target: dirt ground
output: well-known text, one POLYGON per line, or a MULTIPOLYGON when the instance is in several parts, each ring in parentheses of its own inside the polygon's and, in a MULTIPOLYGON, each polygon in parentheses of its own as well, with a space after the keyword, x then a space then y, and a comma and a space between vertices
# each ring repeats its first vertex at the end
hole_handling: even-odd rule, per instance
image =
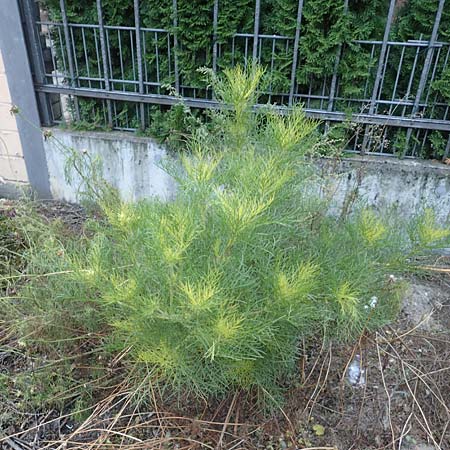
MULTIPOLYGON (((168 399, 164 393, 154 392, 150 401, 136 405, 127 383, 120 357, 108 362, 111 373, 120 381, 105 394, 99 396, 95 407, 74 416, 67 407, 46 410, 36 406, 30 411, 23 411, 23 392, 19 395, 14 386, 2 385, 2 380, 17 374, 37 363, 35 356, 26 355, 17 340, 0 327, 0 448, 5 450, 70 449, 237 449, 382 450, 450 450, 450 274, 446 269, 450 266, 449 259, 438 258, 433 267, 442 269, 408 279, 410 286, 405 296, 401 313, 396 322, 373 334, 361 336, 355 345, 331 345, 319 341, 313 344, 300 344, 298 378, 288 391, 286 401, 282 408, 268 415, 255 407, 255 398, 240 392, 220 401, 216 400, 200 403, 187 399, 168 399)), ((85 215, 81 207, 54 203, 40 205, 41 213, 50 220, 61 219, 73 233, 82 227, 85 215)), ((11 204, 2 202, 0 210, 11 209, 11 204)))

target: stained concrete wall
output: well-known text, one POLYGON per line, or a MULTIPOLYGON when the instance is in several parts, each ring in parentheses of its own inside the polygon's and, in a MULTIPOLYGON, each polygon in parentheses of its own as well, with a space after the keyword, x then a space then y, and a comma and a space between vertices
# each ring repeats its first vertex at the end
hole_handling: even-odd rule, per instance
POLYGON ((319 164, 323 175, 328 181, 328 186, 334 194, 335 201, 338 209, 342 208, 345 202, 355 200, 354 204, 363 204, 373 207, 378 211, 394 208, 405 217, 410 217, 419 212, 425 207, 433 208, 439 221, 443 223, 450 220, 450 167, 436 161, 430 161, 407 159, 401 160, 391 157, 364 157, 357 156, 339 161, 324 160, 319 164))
MULTIPOLYGON (((354 198, 355 203, 365 203, 379 210, 396 207, 401 214, 408 217, 418 212, 425 206, 433 207, 442 222, 450 218, 450 167, 436 162, 375 157, 353 157, 341 161, 329 160, 321 160, 318 164, 318 170, 328 190, 334 193, 337 210, 341 209, 347 200, 354 198)), ((120 191, 126 200, 136 200, 155 195, 165 199, 171 198, 176 193, 176 183, 161 169, 160 164, 167 156, 167 152, 151 139, 134 137, 129 134, 115 133, 74 132, 59 130, 52 130, 60 142, 81 152, 85 151, 92 157, 101 157, 104 167, 104 177, 120 191)), ((71 187, 64 178, 65 157, 59 145, 50 139, 44 143, 50 177, 51 192, 55 198, 71 201, 77 201, 76 183, 71 187)))
POLYGON ((161 162, 167 155, 166 151, 154 141, 150 139, 135 137, 130 134, 114 132, 110 133, 73 132, 55 129, 51 129, 55 139, 48 139, 44 144, 46 154, 51 192, 54 198, 77 203, 79 197, 77 188, 81 180, 75 176, 71 185, 67 181, 64 175, 67 153, 62 146, 87 154, 93 159, 100 158, 103 168, 103 177, 111 184, 118 189, 124 199, 133 201, 154 196, 164 199, 170 199, 174 194, 176 189, 174 181, 160 166, 161 162))

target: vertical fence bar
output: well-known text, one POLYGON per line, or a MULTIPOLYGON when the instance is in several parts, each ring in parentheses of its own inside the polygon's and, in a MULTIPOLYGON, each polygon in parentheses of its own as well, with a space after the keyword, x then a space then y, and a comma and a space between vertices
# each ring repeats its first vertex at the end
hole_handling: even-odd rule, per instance
POLYGON ((248 51, 248 39, 249 38, 245 37, 245 43, 244 60, 245 68, 247 67, 248 51))
MULTIPOLYGON (((136 43, 137 65, 138 76, 139 84, 139 93, 144 95, 144 83, 142 61, 141 33, 140 22, 139 4, 139 0, 134 0, 135 29, 136 37, 136 43)), ((140 122, 141 130, 145 130, 145 107, 144 103, 140 102, 139 104, 140 108, 140 122)))
POLYGON ((434 63, 433 65, 433 69, 431 74, 430 81, 427 92, 424 102, 425 104, 425 108, 428 107, 429 98, 432 90, 432 86, 435 78, 440 57, 441 52, 441 48, 439 48, 437 52, 436 58, 434 63))
POLYGON ((397 88, 402 67, 405 50, 406 47, 403 47, 401 53, 399 62, 397 70, 396 76, 392 93, 391 102, 392 102, 389 108, 389 110, 388 114, 391 115, 393 110, 393 107, 395 99, 397 88))
MULTIPOLYGON (((142 49, 144 57, 143 64, 144 64, 143 69, 144 67, 144 77, 145 83, 148 83, 148 73, 147 62, 145 58, 147 54, 146 45, 146 32, 144 32, 142 36, 143 39, 142 44, 142 49)), ((148 93, 148 86, 144 86, 145 92, 146 93, 148 93)), ((156 59, 158 58, 157 51, 156 52, 156 59)))
MULTIPOLYGON (((99 35, 101 51, 103 67, 105 87, 106 91, 110 91, 111 89, 109 78, 108 64, 105 37, 105 32, 103 20, 103 15, 102 11, 101 0, 96 0, 97 4, 97 9, 99 29, 99 35)), ((107 99, 107 106, 108 124, 110 128, 113 128, 113 116, 112 112, 111 101, 107 99)))
MULTIPOLYGON (((413 63, 408 83, 406 92, 404 98, 407 100, 409 100, 413 82, 414 80, 414 76, 420 51, 420 46, 417 46, 413 63)), ((402 116, 405 116, 406 110, 406 105, 405 105, 402 110, 402 116)), ((422 34, 420 34, 419 41, 422 40, 422 34)))
MULTIPOLYGON (((390 32, 393 19, 396 2, 396 0, 390 0, 390 2, 387 19, 385 27, 383 39, 381 48, 380 53, 379 60, 374 83, 369 109, 369 114, 373 114, 375 109, 380 85, 381 79, 382 70, 385 63, 385 57, 387 48, 387 44, 390 32)), ((369 128, 370 127, 366 126, 362 145, 361 149, 361 153, 365 154, 369 138, 369 128)))
MULTIPOLYGON (((46 82, 45 70, 41 44, 35 23, 36 15, 36 6, 32 0, 22 0, 23 11, 26 27, 28 31, 27 36, 29 42, 30 56, 32 63, 33 72, 35 79, 38 83, 45 84, 46 82)), ((43 125, 48 126, 53 124, 50 101, 48 95, 44 93, 39 93, 37 94, 40 117, 43 125)))
POLYGON ((298 60, 298 56, 300 35, 301 25, 303 6, 304 0, 299 0, 298 5, 295 36, 294 40, 293 59, 291 73, 290 88, 288 104, 290 106, 292 106, 296 80, 296 75, 298 60))
MULTIPOLYGON (((369 84, 369 80, 371 71, 371 64, 375 54, 375 44, 372 44, 370 56, 370 61, 368 65, 368 69, 366 82, 364 88, 363 96, 364 100, 366 100, 367 92, 369 84)), ((362 105, 361 113, 362 112, 365 110, 365 105, 362 105)))
POLYGON ((260 20, 261 4, 261 0, 256 0, 255 4, 254 21, 253 44, 252 60, 252 64, 255 65, 257 61, 258 55, 259 30, 260 20))
POLYGON ((121 72, 122 88, 122 89, 125 93, 125 85, 124 81, 125 79, 125 75, 123 61, 123 56, 121 39, 121 35, 120 30, 117 30, 118 45, 119 55, 119 59, 121 72))
MULTIPOLYGON (((449 44, 448 48, 444 62, 444 63, 441 69, 440 68, 441 75, 443 74, 447 66, 449 60, 450 52, 450 46, 449 44)), ((431 107, 430 117, 433 117, 434 112, 439 94, 437 91, 434 96, 434 99, 432 103, 432 109, 431 107)))
POLYGON ((155 40, 155 44, 156 64, 156 75, 158 86, 158 94, 160 94, 160 74, 159 55, 158 40, 158 36, 156 32, 154 34, 155 40))
POLYGON ((175 83, 175 90, 178 95, 180 91, 180 78, 179 74, 178 55, 178 13, 177 0, 173 0, 172 6, 173 10, 173 17, 174 39, 174 61, 175 83))
MULTIPOLYGON (((342 54, 342 50, 343 46, 342 43, 340 43, 337 50, 335 61, 330 89, 330 93, 328 102, 328 106, 327 110, 330 112, 333 111, 334 104, 334 100, 336 93, 337 82, 339 65, 342 54)), ((344 0, 344 4, 343 13, 345 17, 348 12, 348 0, 344 0)), ((326 127, 328 128, 330 122, 327 122, 326 127)))
MULTIPOLYGON (((134 55, 134 42, 135 38, 134 34, 130 29, 130 39, 131 59, 131 66, 133 70, 133 81, 136 81, 136 61, 134 55)), ((136 83, 133 83, 134 92, 136 92, 136 83)), ((139 88, 139 74, 138 76, 138 90, 139 88)))
MULTIPOLYGON (((64 35, 67 52, 69 68, 69 72, 71 79, 71 86, 76 87, 75 77, 74 70, 74 61, 73 54, 71 48, 72 47, 71 43, 70 34, 67 15, 66 10, 65 0, 60 0, 60 7, 63 24, 64 35)), ((75 114, 77 120, 80 120, 80 115, 77 97, 74 95, 75 114)))
MULTIPOLYGON (((112 90, 116 90, 115 85, 113 80, 115 79, 112 65, 111 48, 109 34, 109 30, 106 28, 104 28, 106 50, 107 51, 106 56, 106 60, 108 64, 109 68, 109 72, 111 79, 107 79, 110 85, 110 89, 112 90)), ((116 108, 113 113, 116 114, 116 108)))
POLYGON ((89 60, 87 52, 87 48, 85 34, 84 27, 82 27, 81 30, 82 34, 83 48, 85 61, 86 65, 87 75, 89 79, 88 82, 90 89, 92 86, 92 84, 90 78, 91 78, 90 73, 89 60))
MULTIPOLYGON (((54 76, 52 77, 53 81, 54 84, 59 85, 59 75, 56 70, 57 68, 57 64, 54 50, 51 46, 50 48, 50 53, 52 61, 52 66, 54 70, 54 76)), ((52 41, 49 27, 47 27, 47 30, 46 35, 47 35, 46 40, 47 38, 50 44, 52 41)))
MULTIPOLYGON (((334 101, 336 93, 337 85, 338 73, 340 62, 342 55, 343 45, 340 43, 337 50, 335 60, 330 88, 330 95, 329 95, 327 111, 332 113, 334 106, 334 101)), ((344 4, 343 11, 344 17, 348 14, 348 0, 344 0, 344 4)), ((325 132, 328 132, 330 126, 330 122, 328 120, 325 124, 325 132)))
POLYGON ((63 64, 63 71, 66 72, 67 70, 66 58, 64 52, 63 44, 63 40, 60 27, 58 26, 57 26, 59 42, 60 43, 62 60, 63 64))
POLYGON ((217 65, 218 45, 218 41, 217 43, 218 37, 217 35, 218 31, 218 18, 219 4, 219 0, 214 0, 213 15, 213 59, 212 64, 213 72, 216 73, 217 71, 217 65))
MULTIPOLYGON (((388 46, 387 49, 385 57, 385 62, 381 77, 381 83, 380 81, 379 91, 377 96, 377 100, 381 100, 381 96, 382 96, 384 82, 389 59, 391 46, 388 46)), ((379 106, 377 102, 375 109, 375 112, 377 115, 379 106)))
POLYGON ((78 60, 77 55, 77 50, 75 44, 75 40, 73 28, 70 28, 70 40, 72 48, 73 54, 75 56, 74 60, 75 78, 77 82, 78 87, 82 87, 80 85, 78 60))
POLYGON ((272 100, 272 92, 273 94, 272 87, 272 78, 274 66, 275 49, 276 47, 275 39, 272 39, 271 59, 270 66, 270 83, 268 88, 268 92, 269 96, 268 98, 269 104, 272 100))
MULTIPOLYGON (((133 33, 130 29, 129 31, 130 41, 131 57, 132 67, 133 77, 133 81, 136 81, 136 68, 135 53, 134 46, 135 48, 133 33)), ((137 84, 133 83, 133 87, 135 92, 136 92, 136 85, 137 84)), ((139 85, 139 80, 138 82, 138 87, 139 85)))
POLYGON ((170 79, 172 73, 171 66, 171 49, 170 36, 170 32, 167 32, 166 36, 167 42, 167 47, 168 65, 168 75, 170 79))
MULTIPOLYGON (((429 72, 434 53, 434 49, 441 19, 445 3, 445 0, 439 0, 438 8, 436 14, 431 36, 428 45, 427 52, 422 70, 421 75, 412 110, 411 115, 413 118, 418 111, 425 86, 427 82, 429 72)), ((406 141, 404 150, 402 156, 404 156, 408 148, 412 132, 412 128, 408 128, 406 135, 406 141)))

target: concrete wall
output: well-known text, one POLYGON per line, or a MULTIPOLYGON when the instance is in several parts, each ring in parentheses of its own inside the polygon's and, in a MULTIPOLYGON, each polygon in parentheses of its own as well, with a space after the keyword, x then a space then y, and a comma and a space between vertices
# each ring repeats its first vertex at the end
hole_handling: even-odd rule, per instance
POLYGON ((78 201, 78 194, 77 190, 80 180, 75 177, 72 184, 68 183, 64 176, 67 153, 62 146, 86 153, 92 158, 100 158, 103 166, 103 175, 106 180, 120 191, 124 199, 134 201, 153 196, 157 196, 163 199, 169 199, 174 195, 176 188, 173 180, 159 165, 166 156, 166 151, 151 139, 135 137, 130 134, 114 132, 110 133, 72 132, 55 129, 51 129, 55 139, 48 139, 44 145, 46 154, 51 192, 54 198, 74 202, 78 201))
POLYGON ((17 124, 16 117, 10 113, 11 105, 11 95, 2 54, 0 49, 0 190, 6 190, 6 184, 12 184, 12 188, 28 183, 28 177, 19 133, 17 124))
POLYGON ((362 203, 381 211, 391 208, 396 208, 404 217, 409 217, 419 212, 425 207, 430 207, 434 209, 437 217, 442 223, 450 219, 450 167, 438 162, 408 159, 401 160, 391 157, 365 157, 355 156, 338 162, 327 160, 323 160, 320 165, 323 175, 328 182, 328 186, 335 196, 337 208, 342 208, 346 202, 362 203))
MULTIPOLYGON (((380 210, 395 207, 405 216, 411 216, 425 206, 430 206, 434 208, 440 220, 444 221, 450 218, 450 167, 436 162, 374 157, 353 157, 338 162, 331 160, 320 160, 319 171, 328 190, 334 193, 337 210, 341 209, 346 202, 354 198, 356 204, 363 202, 380 210)), ((92 157, 100 157, 103 161, 105 178, 120 190, 126 200, 136 200, 155 195, 165 199, 171 198, 176 190, 175 182, 159 167, 160 163, 167 155, 166 151, 150 139, 134 137, 130 134, 114 133, 73 132, 60 130, 52 130, 58 140, 66 146, 89 153, 92 157)), ((60 147, 52 139, 45 141, 45 149, 50 177, 51 192, 55 198, 71 201, 77 201, 77 188, 67 183, 64 178, 65 156, 60 147)))

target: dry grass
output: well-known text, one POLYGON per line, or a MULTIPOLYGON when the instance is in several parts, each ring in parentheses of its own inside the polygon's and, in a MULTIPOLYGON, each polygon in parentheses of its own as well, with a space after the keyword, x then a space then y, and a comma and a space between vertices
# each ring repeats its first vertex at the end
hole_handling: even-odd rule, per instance
MULTIPOLYGON (((137 389, 135 380, 123 376, 129 372, 122 367, 125 352, 105 363, 108 369, 96 392, 98 402, 75 413, 65 409, 18 411, 15 394, 11 389, 10 396, 0 407, 0 415, 7 413, 15 417, 14 425, 0 431, 0 448, 18 450, 56 449, 105 450, 178 449, 234 449, 373 450, 414 450, 414 443, 428 444, 430 449, 445 450, 450 448, 450 334, 448 328, 438 331, 425 330, 421 322, 407 325, 401 320, 373 334, 362 334, 354 346, 338 346, 318 341, 312 344, 301 343, 297 383, 289 389, 284 407, 268 417, 261 411, 252 395, 236 392, 225 399, 199 403, 187 398, 176 398, 152 388, 151 378, 144 378, 137 389), (366 380, 356 388, 347 382, 348 369, 357 354, 366 380)), ((0 320, 0 355, 1 373, 12 368, 17 371, 36 361, 26 355, 6 324, 0 320), (6 347, 10 353, 2 353, 6 347)), ((440 313, 447 325, 445 309, 450 306, 450 279, 448 262, 442 261, 431 267, 439 270, 440 281, 446 301, 440 313)), ((81 353, 73 359, 78 371, 86 370, 86 361, 81 353)), ((74 216, 77 223, 79 211, 75 211, 74 216)))
MULTIPOLYGON (((124 380, 115 386, 108 395, 93 407, 85 410, 86 419, 75 424, 71 415, 49 411, 31 419, 16 432, 1 440, 4 447, 16 450, 42 449, 129 450, 152 449, 256 449, 260 448, 285 449, 386 449, 399 450, 414 442, 427 443, 433 448, 443 450, 449 448, 450 394, 448 379, 450 367, 450 337, 443 333, 426 333, 415 327, 404 330, 388 327, 372 336, 363 335, 355 347, 333 347, 319 342, 316 347, 303 348, 298 383, 289 393, 287 402, 282 410, 268 418, 255 408, 254 398, 239 392, 220 402, 212 401, 207 404, 189 404, 190 399, 167 400, 163 393, 151 391, 151 403, 139 400, 141 394, 129 380, 124 380), (365 383, 359 387, 351 387, 346 379, 346 370, 356 354, 360 355, 361 366, 365 374, 365 383), (321 425, 324 429, 323 436, 318 436, 314 425, 321 425)), ((143 381, 142 388, 151 386, 149 379, 143 381)))

